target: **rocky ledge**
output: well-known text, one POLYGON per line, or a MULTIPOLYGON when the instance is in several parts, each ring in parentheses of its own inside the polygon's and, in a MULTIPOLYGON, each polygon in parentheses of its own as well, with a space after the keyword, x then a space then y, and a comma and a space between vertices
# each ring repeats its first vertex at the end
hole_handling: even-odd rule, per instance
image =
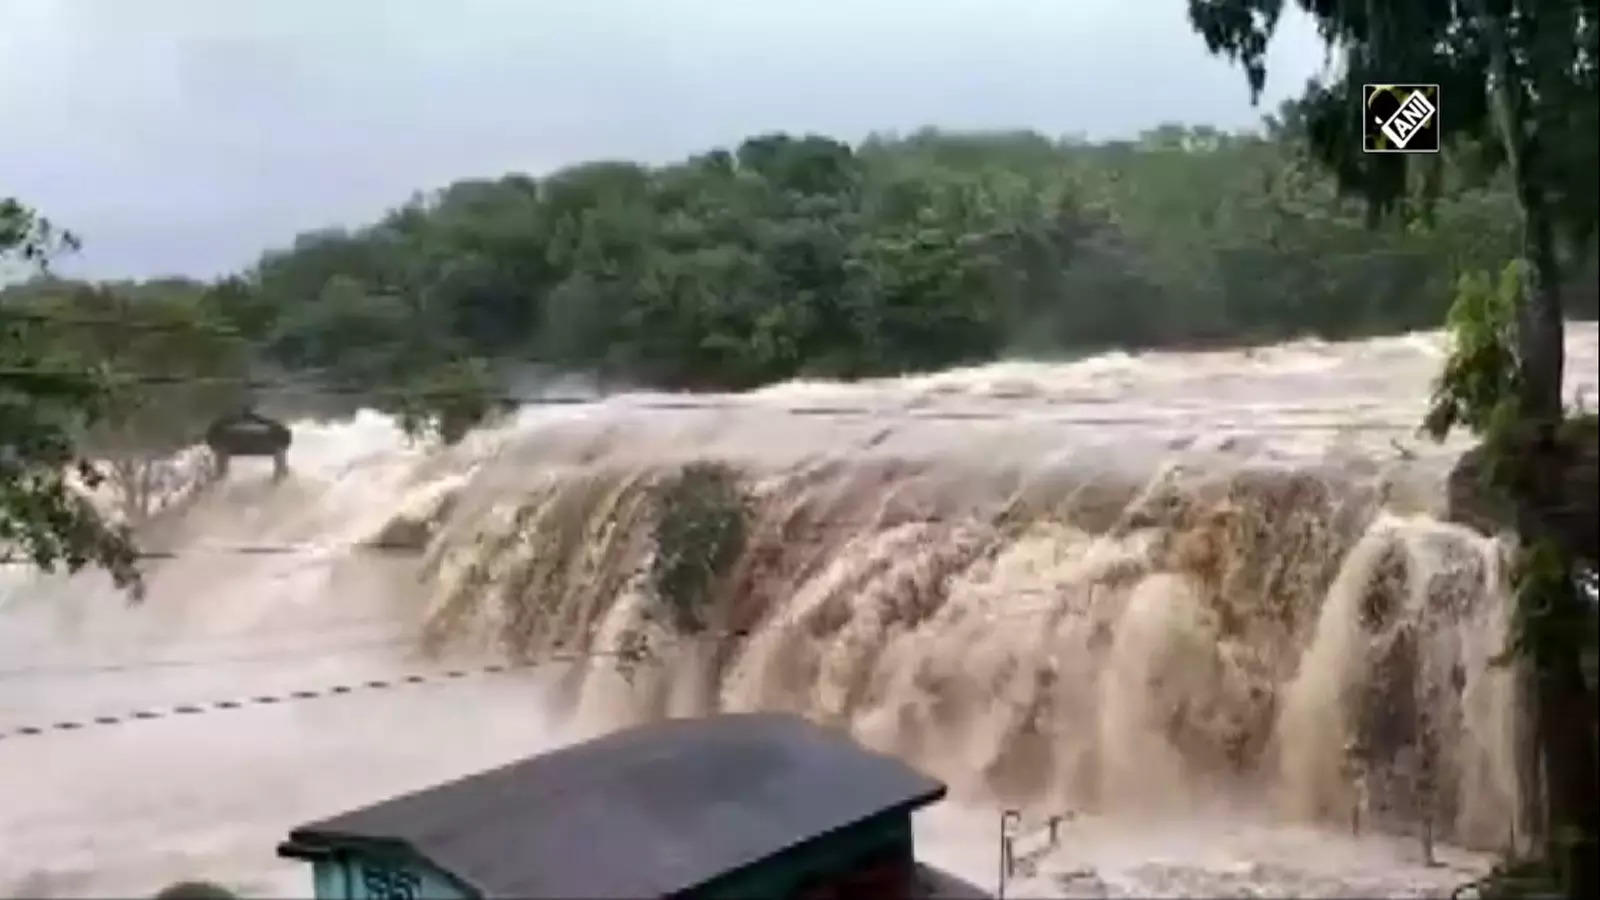
MULTIPOLYGON (((1570 420, 1563 428, 1555 449, 1550 452, 1551 475, 1559 486, 1557 501, 1542 512, 1544 522, 1572 554, 1594 566, 1600 552, 1600 483, 1600 432, 1595 415, 1570 420)), ((1513 527, 1514 517, 1510 505, 1499 492, 1489 487, 1483 477, 1486 449, 1481 445, 1464 454, 1450 474, 1447 484, 1449 519, 1491 535, 1513 527)))

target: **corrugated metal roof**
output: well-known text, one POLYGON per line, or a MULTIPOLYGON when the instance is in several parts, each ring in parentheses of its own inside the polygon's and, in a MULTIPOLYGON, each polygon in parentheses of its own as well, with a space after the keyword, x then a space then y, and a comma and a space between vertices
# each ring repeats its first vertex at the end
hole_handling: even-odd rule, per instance
POLYGON ((791 715, 751 714, 671 721, 627 730, 307 825, 292 832, 289 840, 298 845, 398 844, 406 847, 490 896, 659 897, 690 889, 722 874, 755 863, 813 838, 892 811, 906 811, 942 798, 946 787, 892 758, 867 751, 843 736, 791 715))

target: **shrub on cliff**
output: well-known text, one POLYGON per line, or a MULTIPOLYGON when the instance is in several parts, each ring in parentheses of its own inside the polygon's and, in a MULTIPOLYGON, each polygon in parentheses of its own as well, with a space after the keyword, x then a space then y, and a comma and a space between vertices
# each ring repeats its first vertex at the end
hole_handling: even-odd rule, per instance
POLYGON ((704 610, 716 580, 735 561, 744 547, 751 504, 741 485, 738 472, 724 463, 695 461, 659 482, 653 489, 655 555, 651 563, 650 582, 657 595, 669 605, 680 629, 693 632, 705 628, 704 610))

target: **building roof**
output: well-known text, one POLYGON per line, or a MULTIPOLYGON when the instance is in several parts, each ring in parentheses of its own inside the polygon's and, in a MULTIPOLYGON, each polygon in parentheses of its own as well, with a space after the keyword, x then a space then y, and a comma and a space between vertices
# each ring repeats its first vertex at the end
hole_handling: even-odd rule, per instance
POLYGON ((942 798, 946 787, 893 758, 869 752, 848 739, 795 716, 750 714, 669 721, 623 731, 297 828, 279 852, 296 857, 319 848, 380 846, 411 851, 487 896, 659 897, 687 890, 828 833, 893 812, 906 812, 942 798))

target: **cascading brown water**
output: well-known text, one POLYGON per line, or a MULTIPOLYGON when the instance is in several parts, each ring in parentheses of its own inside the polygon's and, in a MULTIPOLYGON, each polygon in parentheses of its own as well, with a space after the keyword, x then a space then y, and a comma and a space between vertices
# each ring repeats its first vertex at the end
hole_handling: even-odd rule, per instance
MULTIPOLYGON (((141 658, 221 640, 323 656, 129 672, 120 677, 0 679, 0 722, 66 717, 425 665, 404 643, 416 636, 430 653, 456 656, 648 649, 646 658, 599 656, 546 677, 367 700, 269 713, 0 742, 0 797, 0 841, 0 888, 64 895, 194 876, 294 891, 300 874, 270 860, 272 842, 298 821, 630 721, 719 710, 788 709, 835 724, 948 780, 963 804, 1073 810, 1083 817, 1073 845, 1098 872, 1088 885, 1033 884, 1058 893, 1212 893, 1239 888, 1316 893, 1440 891, 1478 862, 1434 873, 1363 843, 1329 848, 1354 799, 1348 748, 1357 747, 1372 804, 1369 828, 1401 834, 1431 808, 1442 841, 1491 850, 1526 831, 1515 671, 1488 665, 1503 644, 1507 607, 1499 545, 1439 520, 1442 479, 1462 445, 1431 446, 1411 434, 1441 351, 1436 334, 1338 344, 1301 343, 1245 353, 1110 355, 1068 364, 1016 363, 854 385, 792 383, 741 396, 696 398, 699 409, 661 409, 663 397, 630 393, 589 407, 532 409, 445 452, 405 447, 381 418, 300 429, 288 483, 272 488, 268 472, 245 472, 156 517, 147 541, 190 553, 154 568, 147 606, 118 608, 95 579, 13 579, 0 620, 0 651, 7 667, 141 658), (707 631, 687 636, 650 582, 656 483, 694 461, 728 462, 752 500, 744 544, 703 603, 707 631), (112 781, 111 795, 177 829, 162 852, 119 846, 62 786, 112 781), (206 747, 190 773, 221 779, 192 785, 177 772, 139 777, 107 760, 112 745, 179 763, 206 747), (294 544, 303 553, 243 557, 207 551, 226 542, 294 544), (420 556, 377 555, 353 547, 379 533, 426 548, 420 556), (1416 781, 1425 766, 1438 787, 1425 796, 1416 781), (1305 869, 1308 846, 1331 872, 1305 869), (362 650, 355 637, 394 643, 362 650)), ((993 871, 993 824, 928 825, 927 853, 976 878, 993 871)), ((1574 392, 1594 391, 1597 331, 1581 324, 1569 336, 1574 392)))

